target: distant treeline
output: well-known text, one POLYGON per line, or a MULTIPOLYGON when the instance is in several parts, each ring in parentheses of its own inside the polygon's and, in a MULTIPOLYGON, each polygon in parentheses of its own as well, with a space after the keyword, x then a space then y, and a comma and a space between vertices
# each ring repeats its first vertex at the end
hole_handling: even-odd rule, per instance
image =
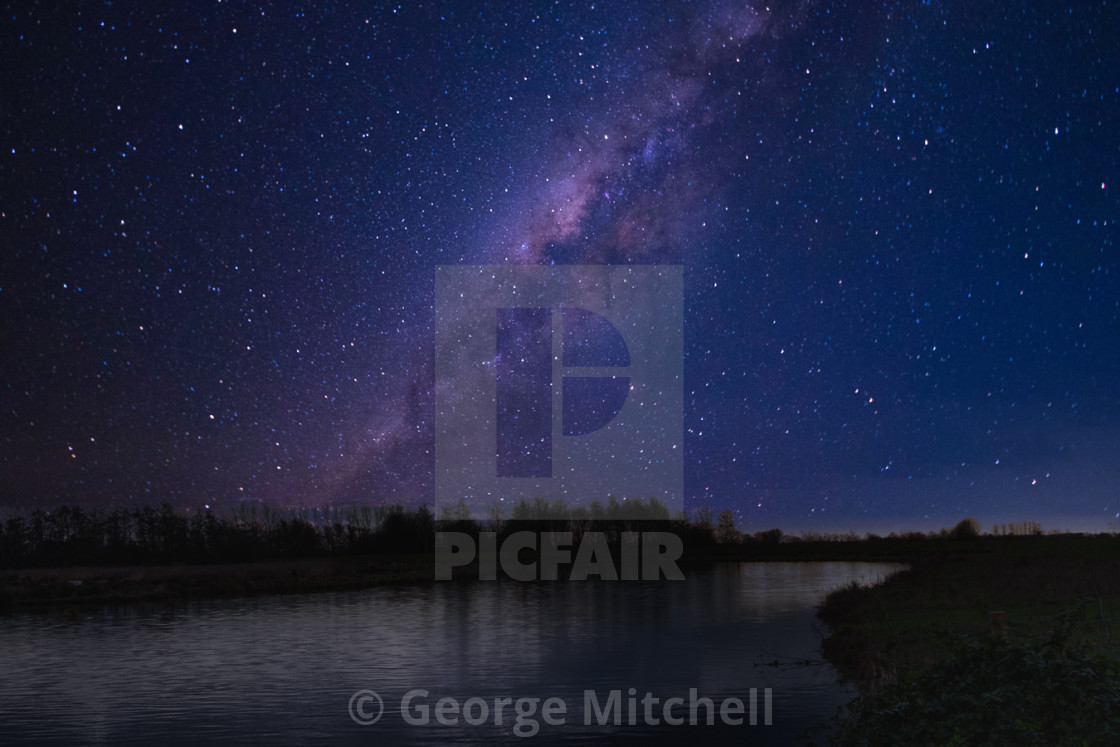
MULTIPOLYGON (((0 523, 0 567, 244 562, 270 559, 379 554, 431 553, 436 530, 476 533, 491 530, 503 535, 523 530, 572 532, 576 540, 586 531, 603 531, 617 538, 621 531, 671 531, 681 536, 686 548, 731 544, 881 540, 877 535, 819 534, 788 535, 776 528, 747 534, 736 529, 732 512, 726 509, 713 519, 711 509, 699 508, 690 519, 682 511, 675 514, 655 499, 609 500, 573 507, 558 501, 519 501, 506 511, 494 506, 482 521, 464 503, 444 508, 438 518, 426 507, 356 505, 344 507, 281 509, 258 503, 234 504, 221 515, 208 507, 202 510, 178 509, 167 503, 115 509, 87 509, 74 505, 10 513, 0 523)), ((966 539, 982 535, 977 520, 964 519, 952 528, 930 533, 913 532, 888 536, 889 540, 966 539)), ((1032 521, 996 527, 992 534, 1042 534, 1041 527, 1032 521)))
POLYGON ((218 563, 351 554, 419 552, 432 549, 436 520, 425 506, 414 510, 399 506, 364 506, 324 510, 302 509, 284 511, 264 504, 236 504, 223 516, 212 510, 176 509, 166 501, 156 506, 120 508, 109 511, 68 506, 13 515, 0 523, 0 567, 182 563, 218 563))
POLYGON ((10 513, 0 521, 0 567, 23 567, 242 562, 272 559, 355 555, 425 553, 434 550, 434 533, 440 530, 468 532, 496 531, 504 535, 520 530, 571 531, 577 537, 587 531, 603 531, 616 535, 623 531, 660 529, 679 533, 688 545, 713 544, 719 533, 705 518, 690 523, 682 513, 674 518, 664 505, 655 500, 618 500, 612 497, 606 503, 594 502, 586 507, 569 507, 560 502, 520 500, 506 512, 493 510, 489 519, 475 520, 463 505, 446 508, 438 519, 427 507, 413 508, 397 505, 280 509, 261 503, 237 503, 220 513, 208 507, 201 510, 175 507, 165 501, 156 506, 123 507, 109 510, 72 505, 10 513))

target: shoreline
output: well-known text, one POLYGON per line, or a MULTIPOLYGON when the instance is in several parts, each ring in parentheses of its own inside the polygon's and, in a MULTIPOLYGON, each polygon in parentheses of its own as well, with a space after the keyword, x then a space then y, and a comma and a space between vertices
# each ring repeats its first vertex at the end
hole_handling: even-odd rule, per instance
POLYGON ((121 566, 86 566, 0 570, 0 612, 46 612, 98 605, 190 600, 361 589, 385 585, 404 585, 431 582, 433 573, 430 556, 382 556, 271 560, 224 564, 121 566))
MULTIPOLYGON (((434 567, 431 553, 416 553, 263 560, 230 563, 166 564, 106 566, 62 566, 0 569, 0 613, 61 611, 104 604, 123 604, 362 589, 388 585, 395 586, 434 583, 434 567)), ((866 543, 829 542, 764 546, 735 545, 706 547, 685 555, 679 563, 686 572, 725 562, 907 562, 898 548, 869 548, 866 543)), ((455 568, 455 582, 477 580, 477 563, 455 568)))
MULTIPOLYGON (((900 666, 910 660, 928 659, 937 629, 984 629, 988 612, 1005 607, 1013 627, 1028 625, 1030 617, 1051 616, 1078 601, 1074 591, 1091 593, 1094 584, 1106 607, 1120 606, 1120 537, 1063 535, 1046 537, 980 538, 969 540, 881 540, 731 544, 687 548, 680 566, 687 572, 723 562, 901 562, 911 567, 869 587, 836 589, 819 605, 818 616, 833 632, 824 640, 823 653, 844 677, 858 683, 874 680, 879 669, 900 666), (1023 576, 1050 579, 1046 584, 1023 582, 1023 576), (1072 589, 1069 579, 1083 579, 1080 589, 1072 589), (1109 568, 1115 571, 1116 582, 1110 581, 1109 568), (1000 579, 1015 578, 1010 587, 1000 579)), ((64 610, 102 604, 120 604, 343 590, 434 583, 433 555, 423 552, 263 560, 236 563, 16 568, 0 569, 0 613, 64 610)), ((456 568, 455 579, 461 582, 477 577, 476 565, 456 568)))

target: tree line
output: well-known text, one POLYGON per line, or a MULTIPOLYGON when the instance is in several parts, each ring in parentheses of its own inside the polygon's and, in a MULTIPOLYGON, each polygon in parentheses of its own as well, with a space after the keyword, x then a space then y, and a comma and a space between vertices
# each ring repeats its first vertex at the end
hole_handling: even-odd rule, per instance
MULTIPOLYGON (((776 528, 747 533, 736 528, 734 514, 727 508, 714 517, 711 508, 697 508, 690 518, 682 511, 673 514, 657 498, 620 500, 611 495, 608 499, 575 506, 542 498, 486 507, 484 519, 464 501, 441 509, 438 517, 426 507, 413 508, 400 505, 356 505, 337 507, 280 509, 263 503, 237 503, 220 513, 207 506, 201 509, 176 508, 169 503, 105 509, 72 505, 10 513, 0 521, 0 568, 87 565, 199 564, 354 555, 427 553, 433 551, 435 531, 459 531, 477 536, 481 531, 493 531, 504 537, 515 531, 567 531, 577 540, 585 531, 605 532, 616 541, 625 531, 666 531, 678 534, 687 548, 729 544, 882 540, 876 535, 804 533, 800 536, 787 534, 776 528)), ((887 540, 966 539, 982 536, 978 521, 970 518, 940 532, 891 534, 887 540)), ((1033 521, 994 527, 993 535, 1041 534, 1041 527, 1033 521)))
MULTIPOLYGON (((681 512, 674 516, 656 499, 619 500, 611 495, 606 502, 594 501, 586 506, 569 506, 561 501, 521 500, 507 507, 489 509, 487 519, 477 519, 463 503, 442 508, 439 518, 427 507, 412 508, 400 505, 357 505, 338 507, 281 509, 262 503, 238 503, 220 513, 207 506, 201 509, 177 508, 165 500, 159 504, 107 509, 71 505, 9 513, 0 523, 0 567, 225 563, 273 559, 432 552, 436 530, 459 531, 476 535, 485 530, 507 535, 515 531, 570 531, 577 538, 587 531, 603 531, 616 538, 622 531, 676 531, 689 547, 739 539, 730 510, 721 515, 717 526, 705 508, 691 521, 681 512)), ((778 541, 780 530, 770 530, 769 540, 778 541)))
POLYGON ((211 509, 177 509, 166 501, 159 504, 103 510, 66 505, 50 510, 37 509, 12 515, 0 523, 0 567, 242 562, 269 559, 354 554, 416 552, 431 550, 436 521, 426 506, 415 510, 402 506, 358 506, 342 508, 281 510, 265 504, 236 504, 222 515, 211 509))

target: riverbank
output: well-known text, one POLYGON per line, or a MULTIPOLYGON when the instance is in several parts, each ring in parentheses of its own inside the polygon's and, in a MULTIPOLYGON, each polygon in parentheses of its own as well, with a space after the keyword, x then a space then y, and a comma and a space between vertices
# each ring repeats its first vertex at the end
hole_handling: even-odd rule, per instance
POLYGON ((845 678, 855 681, 864 692, 896 681, 901 673, 911 672, 941 660, 950 649, 946 633, 986 634, 993 631, 1010 639, 1043 644, 1057 636, 1068 634, 1073 641, 1113 652, 1120 650, 1120 537, 1061 535, 1030 537, 981 537, 953 543, 952 549, 910 556, 911 567, 869 587, 854 585, 832 592, 818 609, 818 615, 833 630, 821 645, 823 654, 845 678))
POLYGON ((68 610, 92 605, 149 602, 354 589, 383 585, 415 584, 432 581, 432 561, 429 555, 403 555, 390 557, 350 557, 267 561, 231 564, 45 568, 0 570, 0 610, 68 610))
MULTIPOLYGON (((845 677, 866 683, 895 668, 935 658, 938 629, 983 630, 992 611, 1003 611, 1013 634, 1039 631, 1057 616, 1089 598, 1098 600, 1120 643, 1120 537, 1061 535, 1031 537, 979 537, 965 540, 896 538, 853 541, 794 541, 688 546, 680 564, 686 574, 722 562, 904 562, 912 568, 870 588, 852 586, 832 593, 820 609, 820 616, 834 631, 825 642, 825 653, 845 677)), ((0 570, 0 610, 62 609, 90 605, 337 590, 433 582, 433 561, 430 553, 397 553, 214 564, 183 564, 11 569, 0 570)), ((477 566, 456 568, 456 577, 477 578, 477 566)))
MULTIPOLYGON (((377 554, 212 564, 200 563, 0 569, 0 612, 65 610, 104 604, 192 600, 210 598, 360 589, 374 586, 430 583, 435 580, 432 554, 377 554)), ((879 542, 815 542, 706 545, 687 548, 680 565, 686 574, 722 562, 909 561, 933 551, 938 543, 886 540, 879 542)), ((477 563, 454 569, 456 578, 478 579, 477 563)))

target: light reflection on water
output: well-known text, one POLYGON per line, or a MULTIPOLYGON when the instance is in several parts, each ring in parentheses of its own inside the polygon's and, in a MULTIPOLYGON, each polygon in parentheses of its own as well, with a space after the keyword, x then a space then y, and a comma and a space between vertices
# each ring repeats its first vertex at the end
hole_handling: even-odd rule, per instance
POLYGON ((827 591, 855 580, 874 582, 900 566, 870 563, 742 563, 691 572, 682 583, 495 583, 451 584, 190 603, 171 607, 131 606, 83 612, 75 622, 41 614, 0 617, 0 741, 117 744, 275 743, 480 744, 619 743, 636 737, 667 744, 701 739, 708 743, 787 744, 811 723, 825 721, 854 691, 838 685, 828 666, 794 666, 796 660, 819 660, 819 637, 813 609, 827 591), (602 703, 613 688, 660 697, 688 697, 690 687, 718 703, 731 696, 748 702, 750 688, 757 688, 761 723, 762 688, 773 688, 773 726, 704 727, 583 726, 583 692, 592 688, 602 703), (415 687, 429 690, 429 706, 440 698, 561 697, 569 708, 565 726, 544 726, 534 739, 515 738, 508 715, 503 726, 407 726, 399 713, 401 696, 415 687), (378 724, 364 727, 351 722, 346 709, 352 693, 365 687, 381 694, 387 709, 378 724))

